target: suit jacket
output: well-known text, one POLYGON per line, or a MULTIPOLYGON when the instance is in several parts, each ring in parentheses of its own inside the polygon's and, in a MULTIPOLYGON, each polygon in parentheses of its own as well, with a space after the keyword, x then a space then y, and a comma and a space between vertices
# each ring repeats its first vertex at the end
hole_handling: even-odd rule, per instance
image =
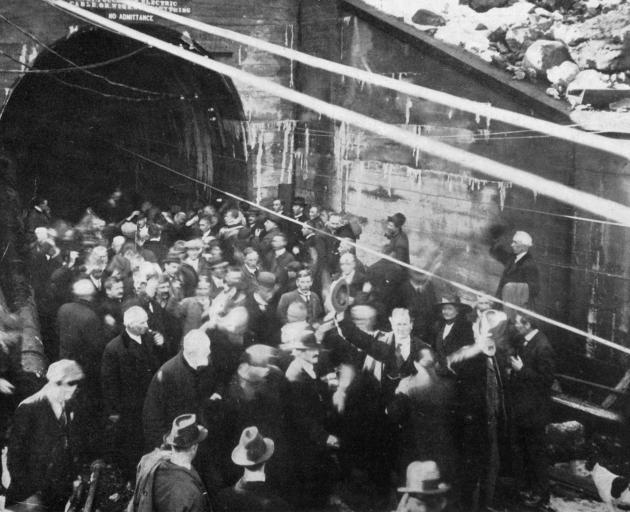
POLYGON ((401 230, 397 235, 393 237, 390 241, 385 247, 384 252, 388 255, 397 259, 405 263, 410 263, 409 254, 409 244, 407 235, 401 230))
POLYGON ((540 290, 540 285, 539 272, 535 260, 529 251, 516 263, 516 255, 507 251, 499 245, 491 248, 491 254, 502 263, 505 265, 498 287, 496 294, 501 299, 503 287, 508 283, 524 283, 528 284, 530 301, 531 303, 536 298, 540 290))
POLYGON ((266 261, 266 266, 267 270, 277 275, 280 270, 286 271, 288 265, 295 260, 294 256, 286 250, 282 255, 277 256, 273 250, 267 254, 266 261))
POLYGON ((100 386, 99 382, 101 358, 106 343, 103 338, 102 321, 95 309, 95 304, 81 300, 76 300, 60 307, 57 316, 57 323, 60 345, 60 358, 74 360, 81 366, 85 374, 85 380, 86 390, 92 398, 96 400, 100 399, 100 386))
POLYGON ((396 353, 396 342, 392 333, 387 341, 371 335, 361 330, 349 319, 344 319, 340 324, 341 331, 348 341, 374 359, 384 364, 381 380, 382 389, 386 400, 391 399, 397 386, 401 379, 415 373, 413 362, 421 349, 431 349, 431 347, 418 338, 411 337, 410 353, 406 359, 396 353))
POLYGON ((283 294, 280 298, 277 310, 278 317, 283 324, 287 322, 287 310, 291 303, 296 302, 301 302, 306 306, 307 312, 307 322, 310 323, 316 322, 321 319, 324 313, 323 305, 319 296, 313 292, 310 293, 310 299, 308 303, 305 300, 298 292, 297 289, 283 294))
POLYGON ((510 385, 513 417, 515 424, 523 426, 543 426, 548 422, 550 414, 550 405, 551 387, 553 383, 555 370, 554 351, 545 334, 539 331, 529 342, 521 344, 516 351, 523 361, 523 368, 519 371, 511 370, 510 385))
POLYGON ((456 374, 447 369, 446 360, 447 356, 465 346, 474 344, 474 336, 471 322, 460 314, 455 320, 452 328, 447 336, 443 338, 445 323, 443 319, 434 326, 434 348, 438 356, 439 367, 437 372, 442 376, 455 378, 456 403, 459 410, 464 414, 474 413, 478 419, 482 416, 486 408, 485 396, 486 376, 486 356, 482 353, 472 358, 453 365, 452 370, 456 374))
POLYGON ((216 497, 217 510, 227 512, 249 512, 253 511, 264 512, 282 512, 291 510, 288 504, 281 498, 273 493, 266 482, 249 482, 245 481, 241 478, 234 486, 223 490, 216 497))
POLYGON ((151 335, 145 334, 142 338, 142 345, 130 338, 127 332, 123 333, 110 341, 107 345, 104 352, 101 367, 101 382, 103 391, 105 415, 120 414, 122 422, 132 428, 140 429, 144 399, 150 383, 161 362, 161 347, 156 347, 151 335))
POLYGON ((12 478, 8 496, 9 501, 21 501, 38 491, 63 493, 64 489, 71 493, 73 480, 76 476, 73 460, 82 455, 86 447, 85 431, 81 428, 82 421, 77 415, 76 403, 70 402, 66 404, 66 424, 56 418, 49 400, 41 390, 22 402, 18 407, 14 415, 13 426, 8 442, 8 467, 12 478))

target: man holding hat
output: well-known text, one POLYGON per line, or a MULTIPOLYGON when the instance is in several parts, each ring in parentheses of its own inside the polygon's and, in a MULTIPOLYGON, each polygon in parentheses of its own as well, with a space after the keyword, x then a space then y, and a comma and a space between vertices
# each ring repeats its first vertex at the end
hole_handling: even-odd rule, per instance
POLYGON ((193 468, 192 463, 196 456, 199 444, 207 438, 208 430, 197 423, 196 414, 183 414, 174 419, 170 433, 164 436, 162 450, 157 449, 144 456, 138 466, 138 477, 130 509, 134 512, 210 512, 210 507, 206 490, 197 471, 193 468))
POLYGON ((216 499, 218 510, 228 512, 279 512, 291 510, 289 505, 282 499, 273 493, 266 482, 265 465, 274 453, 274 441, 261 435, 257 427, 253 426, 244 429, 241 435, 239 443, 232 452, 231 457, 233 463, 243 468, 244 472, 242 476, 235 485, 220 492, 216 499))
POLYGON ((53 510, 63 509, 66 502, 72 491, 72 483, 78 472, 77 459, 86 457, 87 439, 78 416, 77 404, 72 399, 84 374, 81 368, 75 361, 64 359, 50 364, 46 376, 48 382, 42 389, 22 402, 16 410, 13 425, 8 444, 8 465, 11 481, 7 497, 9 503, 26 500, 33 504, 43 505, 53 510))
POLYGON ((409 464, 407 468, 406 481, 405 486, 398 488, 398 492, 404 493, 395 512, 440 512, 445 509, 447 502, 447 494, 450 489, 450 485, 441 481, 441 475, 437 464, 433 461, 416 461, 409 464))

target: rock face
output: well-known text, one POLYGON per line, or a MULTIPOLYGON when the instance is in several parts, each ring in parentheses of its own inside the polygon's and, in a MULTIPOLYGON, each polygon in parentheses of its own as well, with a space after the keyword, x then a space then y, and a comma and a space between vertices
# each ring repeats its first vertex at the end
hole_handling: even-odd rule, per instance
POLYGON ((600 84, 600 88, 622 88, 630 86, 630 14, 630 0, 460 0, 381 0, 364 0, 376 7, 403 18, 406 22, 432 34, 437 39, 465 49, 512 74, 518 80, 533 79, 555 97, 565 98, 575 105, 575 99, 564 95, 578 87, 571 87, 572 80, 581 80, 580 89, 585 81, 600 84), (586 71, 593 72, 587 80, 581 75, 586 71))
POLYGON ((546 72, 551 68, 558 66, 564 62, 570 60, 570 55, 568 50, 564 43, 558 41, 538 40, 533 43, 528 47, 523 60, 523 68, 535 71, 537 75, 546 76, 546 72))
POLYGON ((412 18, 412 22, 419 25, 442 26, 446 24, 445 18, 438 14, 432 11, 425 9, 419 9, 412 18))

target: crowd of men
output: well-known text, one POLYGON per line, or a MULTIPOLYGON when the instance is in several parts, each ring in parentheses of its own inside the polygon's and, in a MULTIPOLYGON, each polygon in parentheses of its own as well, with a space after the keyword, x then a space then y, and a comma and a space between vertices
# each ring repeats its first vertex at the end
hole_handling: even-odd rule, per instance
MULTIPOLYGON (((99 459, 118 465, 135 488, 133 511, 187 511, 320 510, 340 499, 358 508, 467 511, 492 507, 499 472, 521 476, 523 502, 542 510, 550 505, 543 437, 554 367, 552 346, 531 317, 495 308, 484 295, 470 308, 454 294, 435 294, 430 278, 382 259, 368 267, 357 258, 353 245, 362 232, 355 219, 294 200, 289 212, 279 198, 272 203, 274 214, 225 200, 216 205, 199 205, 187 212, 175 206, 164 212, 147 202, 131 213, 120 190, 74 226, 53 222, 46 199, 38 200, 24 221, 30 241, 29 269, 45 350, 50 363, 43 388, 20 402, 19 326, 6 310, 0 317, 0 425, 9 450, 3 476, 8 503, 36 500, 53 510, 62 510, 70 494, 78 463, 99 459), (403 495, 396 506, 396 488, 403 495)), ((506 265, 497 293, 531 307, 540 288, 529 235, 517 231, 508 251, 497 236, 490 248, 506 265)), ((404 230, 405 216, 397 213, 388 218, 382 253, 409 264, 409 243, 404 230)))

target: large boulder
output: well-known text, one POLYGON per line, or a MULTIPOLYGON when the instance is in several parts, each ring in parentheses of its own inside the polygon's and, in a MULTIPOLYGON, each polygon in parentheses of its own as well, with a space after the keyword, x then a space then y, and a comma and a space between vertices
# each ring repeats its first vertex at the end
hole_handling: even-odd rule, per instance
POLYGON ((567 48, 561 41, 539 40, 531 44, 525 53, 523 61, 523 68, 534 71, 537 75, 545 76, 547 71, 551 68, 559 65, 568 60, 572 60, 567 48))
POLYGON ((412 16, 412 22, 419 25, 442 26, 446 24, 446 21, 444 17, 430 10, 426 9, 420 9, 412 16))
POLYGON ((479 12, 484 12, 490 9, 498 7, 503 7, 508 4, 508 0, 470 0, 468 3, 471 8, 479 12))
POLYGON ((610 87, 607 75, 600 73, 595 70, 584 70, 579 72, 573 80, 568 84, 567 93, 578 93, 584 90, 591 89, 605 89, 610 87))
POLYGON ((561 64, 547 70, 546 74, 547 78, 553 85, 565 87, 574 80, 580 71, 578 65, 570 61, 566 61, 561 64))

